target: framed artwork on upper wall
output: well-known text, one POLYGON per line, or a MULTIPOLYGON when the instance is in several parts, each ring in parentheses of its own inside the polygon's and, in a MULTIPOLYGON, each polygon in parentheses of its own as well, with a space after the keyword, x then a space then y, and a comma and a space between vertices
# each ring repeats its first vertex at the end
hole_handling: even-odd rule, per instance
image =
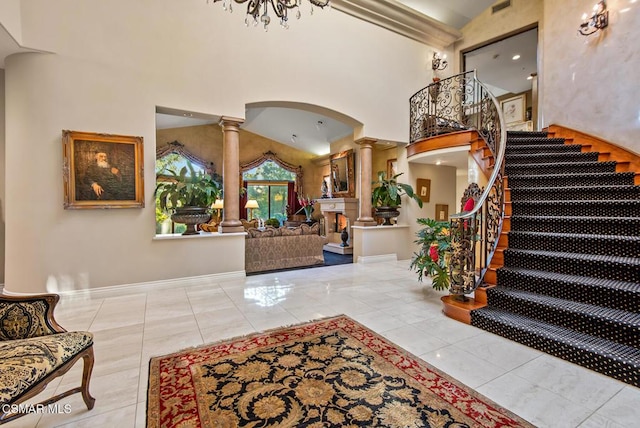
POLYGON ((430 199, 430 179, 417 179, 416 186, 416 193, 423 202, 428 203, 430 199))
POLYGON ((436 204, 435 209, 435 217, 437 221, 447 221, 449 220, 448 209, 448 205, 446 204, 436 204))
POLYGON ((144 208, 143 137, 118 135, 62 130, 63 156, 64 209, 144 208))
POLYGON ((507 124, 515 122, 522 122, 525 120, 526 102, 526 94, 522 94, 517 96, 507 99, 501 101, 501 108, 505 122, 507 124))

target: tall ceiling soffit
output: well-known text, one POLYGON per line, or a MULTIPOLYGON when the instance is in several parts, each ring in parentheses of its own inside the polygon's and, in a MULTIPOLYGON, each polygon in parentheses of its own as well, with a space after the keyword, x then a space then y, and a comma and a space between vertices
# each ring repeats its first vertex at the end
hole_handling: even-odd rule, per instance
POLYGON ((444 49, 462 37, 462 33, 458 30, 420 13, 394 0, 331 0, 332 7, 350 15, 397 33, 424 44, 437 48, 444 49))

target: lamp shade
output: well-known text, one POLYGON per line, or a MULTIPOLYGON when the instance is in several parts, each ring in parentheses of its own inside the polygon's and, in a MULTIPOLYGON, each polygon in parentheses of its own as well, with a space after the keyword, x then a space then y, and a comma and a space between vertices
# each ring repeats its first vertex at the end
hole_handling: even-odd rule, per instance
POLYGON ((212 204, 211 208, 216 209, 223 209, 224 207, 224 201, 220 199, 216 199, 214 203, 212 204))
POLYGON ((248 209, 259 208, 259 206, 257 200, 253 199, 249 199, 246 204, 244 209, 248 209))

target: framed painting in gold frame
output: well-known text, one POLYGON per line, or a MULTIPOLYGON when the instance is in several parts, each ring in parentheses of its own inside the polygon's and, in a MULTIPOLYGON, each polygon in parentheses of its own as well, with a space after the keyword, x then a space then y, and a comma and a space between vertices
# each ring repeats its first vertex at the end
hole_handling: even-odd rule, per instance
POLYGON ((62 130, 63 156, 64 209, 144 208, 144 200, 143 137, 62 130))

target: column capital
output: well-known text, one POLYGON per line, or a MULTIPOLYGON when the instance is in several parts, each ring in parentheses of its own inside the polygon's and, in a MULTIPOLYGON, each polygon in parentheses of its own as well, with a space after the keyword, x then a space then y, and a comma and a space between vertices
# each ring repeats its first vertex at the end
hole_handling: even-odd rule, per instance
POLYGON ((218 124, 222 127, 230 126, 231 127, 238 127, 242 125, 244 123, 245 119, 226 116, 222 116, 218 124))
POLYGON ((354 141, 355 143, 364 147, 373 147, 373 146, 378 140, 379 139, 368 137, 363 137, 354 141))

